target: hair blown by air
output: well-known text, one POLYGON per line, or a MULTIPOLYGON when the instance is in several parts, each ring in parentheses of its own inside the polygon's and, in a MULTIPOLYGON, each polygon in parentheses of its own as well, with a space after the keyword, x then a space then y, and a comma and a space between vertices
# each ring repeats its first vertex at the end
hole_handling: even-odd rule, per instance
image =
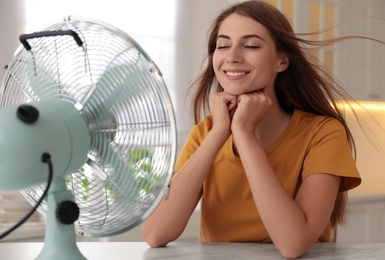
MULTIPOLYGON (((210 93, 223 91, 221 85, 217 82, 212 64, 219 29, 223 21, 230 15, 234 13, 248 17, 263 25, 270 33, 275 43, 278 52, 286 54, 289 59, 289 65, 287 69, 277 75, 274 88, 280 106, 285 112, 292 113, 296 109, 311 113, 335 118, 341 122, 345 129, 349 143, 355 154, 355 147, 354 140, 345 120, 344 112, 338 104, 344 102, 349 105, 353 99, 323 67, 321 63, 310 56, 310 47, 323 47, 348 38, 367 38, 358 36, 343 37, 320 41, 307 40, 301 37, 311 34, 295 34, 287 18, 273 6, 265 2, 259 1, 246 1, 229 7, 220 13, 214 21, 209 31, 207 51, 207 62, 203 71, 191 86, 189 91, 193 93, 192 106, 192 111, 195 123, 197 123, 210 112, 209 103, 210 93)), ((331 218, 332 227, 343 221, 347 197, 345 192, 338 195, 331 218)))

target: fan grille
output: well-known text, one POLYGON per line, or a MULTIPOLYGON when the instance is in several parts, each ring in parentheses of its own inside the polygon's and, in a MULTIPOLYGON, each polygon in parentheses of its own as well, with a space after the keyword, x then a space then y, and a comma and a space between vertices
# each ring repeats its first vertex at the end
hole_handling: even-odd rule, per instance
MULTIPOLYGON (((40 37, 28 40, 32 48, 30 52, 20 46, 8 67, 1 90, 1 106, 50 99, 60 99, 71 103, 79 110, 89 127, 91 142, 87 160, 82 168, 66 177, 67 186, 73 193, 80 209, 80 218, 75 224, 77 234, 91 236, 110 236, 130 229, 142 222, 153 210, 162 198, 171 178, 176 152, 176 136, 175 121, 169 96, 161 75, 156 66, 136 42, 126 34, 113 26, 98 21, 82 18, 70 17, 63 22, 48 27, 44 31, 59 30, 74 30, 85 44, 79 47, 71 36, 40 37)), ((45 185, 26 189, 22 193, 34 205, 43 192, 45 185)), ((45 202, 38 210, 45 216, 47 210, 45 202)))

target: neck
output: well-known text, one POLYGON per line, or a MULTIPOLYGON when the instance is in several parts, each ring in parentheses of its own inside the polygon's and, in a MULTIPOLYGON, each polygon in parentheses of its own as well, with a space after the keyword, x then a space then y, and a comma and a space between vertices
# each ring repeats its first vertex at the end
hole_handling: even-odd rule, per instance
POLYGON ((274 103, 272 107, 261 122, 256 129, 256 135, 260 141, 261 145, 265 150, 269 148, 283 133, 287 127, 290 121, 292 115, 284 111, 280 108, 278 103, 274 103))

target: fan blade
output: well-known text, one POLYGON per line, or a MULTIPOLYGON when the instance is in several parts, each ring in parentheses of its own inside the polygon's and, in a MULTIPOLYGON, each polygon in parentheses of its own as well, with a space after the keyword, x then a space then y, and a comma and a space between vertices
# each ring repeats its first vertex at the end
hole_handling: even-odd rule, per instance
POLYGON ((139 182, 135 175, 135 173, 132 168, 127 161, 127 156, 123 154, 118 150, 114 150, 112 147, 107 145, 102 148, 98 155, 99 161, 94 161, 88 160, 88 164, 95 169, 95 173, 97 173, 98 177, 104 179, 105 183, 109 183, 109 184, 114 186, 113 189, 116 197, 124 197, 129 198, 136 201, 139 195, 140 187, 139 182))
POLYGON ((47 69, 37 66, 34 62, 34 55, 30 55, 26 61, 26 65, 27 72, 26 72, 29 83, 29 85, 24 91, 29 93, 29 96, 34 98, 34 100, 46 99, 54 97, 58 97, 62 88, 52 77, 47 69))
MULTIPOLYGON (((112 64, 103 74, 94 87, 91 87, 89 92, 85 94, 83 98, 80 102, 83 108, 85 114, 87 114, 91 111, 110 111, 113 107, 126 106, 141 105, 139 96, 148 95, 154 95, 157 99, 164 94, 159 90, 161 86, 157 86, 158 82, 154 80, 154 70, 153 72, 149 66, 147 70, 143 68, 143 58, 141 54, 134 50, 130 49, 120 55, 122 56, 130 56, 130 61, 123 64, 112 64), (133 56, 138 58, 133 59, 133 56), (134 55, 127 55, 134 53, 134 55)), ((99 114, 99 120, 103 121, 103 114, 99 114)))

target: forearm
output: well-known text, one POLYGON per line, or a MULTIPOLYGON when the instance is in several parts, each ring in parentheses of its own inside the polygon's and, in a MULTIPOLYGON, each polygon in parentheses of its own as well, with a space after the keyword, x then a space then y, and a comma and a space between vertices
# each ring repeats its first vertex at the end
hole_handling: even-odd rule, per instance
POLYGON ((167 200, 162 201, 158 208, 152 214, 143 224, 143 235, 146 241, 153 247, 163 246, 179 237, 187 224, 189 219, 201 196, 203 182, 212 165, 216 155, 224 143, 224 138, 213 132, 209 133, 201 145, 180 170, 179 172, 175 174, 172 180, 170 188, 170 192, 167 200))
POLYGON ((310 213, 310 207, 300 205, 288 194, 279 180, 257 138, 253 135, 247 136, 246 133, 238 136, 234 137, 237 143, 238 151, 247 176, 254 200, 260 214, 262 220, 272 240, 280 251, 287 256, 290 255, 300 254, 308 249, 317 239, 327 224, 327 217, 317 219, 315 225, 310 213))

